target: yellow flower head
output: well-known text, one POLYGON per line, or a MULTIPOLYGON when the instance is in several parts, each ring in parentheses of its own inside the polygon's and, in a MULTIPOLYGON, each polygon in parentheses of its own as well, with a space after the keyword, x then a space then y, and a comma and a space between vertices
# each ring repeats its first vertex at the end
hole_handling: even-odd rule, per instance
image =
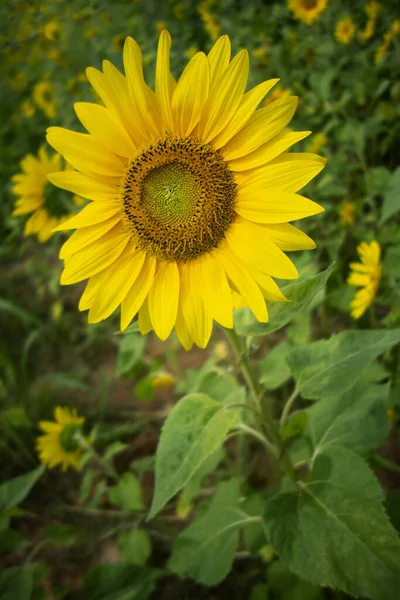
POLYGON ((307 25, 311 25, 314 21, 318 20, 321 14, 326 8, 327 4, 327 0, 287 0, 287 4, 289 9, 293 12, 293 17, 307 24, 307 25))
POLYGON ((20 162, 21 172, 12 177, 13 184, 12 191, 18 198, 12 215, 25 215, 32 213, 25 225, 24 234, 29 235, 36 234, 40 242, 45 243, 53 233, 54 228, 71 216, 66 198, 48 181, 47 175, 62 168, 60 154, 54 154, 51 158, 43 147, 36 157, 29 154, 20 162))
POLYGON ((32 100, 27 99, 21 103, 21 111, 22 115, 28 118, 31 118, 35 113, 35 107, 31 101, 32 100))
POLYGON ((60 465, 64 473, 70 466, 78 470, 80 463, 80 455, 82 450, 79 439, 82 435, 82 427, 85 420, 84 417, 78 417, 76 409, 56 407, 54 411, 54 416, 55 422, 45 421, 39 422, 39 428, 45 433, 37 438, 36 443, 37 449, 41 463, 46 465, 50 468, 60 465))
POLYGON ((51 41, 58 41, 62 39, 63 29, 62 25, 59 22, 55 21, 51 21, 45 25, 44 28, 43 33, 46 38, 51 41))
POLYGON ((33 93, 33 99, 36 104, 43 112, 48 118, 53 118, 57 115, 56 106, 56 99, 54 86, 48 81, 40 81, 34 86, 33 93))
POLYGON ((339 210, 339 214, 340 224, 343 225, 352 225, 354 224, 355 216, 355 211, 353 203, 349 202, 345 202, 340 206, 339 210))
POLYGON ((176 385, 176 380, 175 378, 171 373, 161 372, 152 376, 152 384, 154 389, 166 388, 170 388, 176 385))
POLYGON ((367 3, 365 7, 365 11, 368 17, 368 20, 363 31, 360 33, 359 38, 361 42, 369 40, 372 36, 375 30, 376 21, 378 16, 381 9, 380 3, 373 0, 367 3))
POLYGON ((315 248, 315 242, 288 222, 322 212, 321 206, 295 193, 323 169, 326 160, 316 155, 286 152, 290 146, 309 134, 286 129, 296 109, 297 97, 287 96, 257 110, 264 97, 278 80, 269 80, 245 93, 249 69, 249 54, 243 49, 232 60, 229 37, 220 37, 207 56, 200 51, 192 58, 176 82, 170 71, 170 34, 164 30, 159 41, 154 92, 144 81, 140 48, 132 38, 126 39, 123 55, 125 76, 106 60, 103 72, 88 67, 87 76, 105 104, 76 103, 74 109, 89 135, 54 127, 48 129, 48 141, 78 172, 53 174, 48 178, 55 184, 93 201, 59 229, 79 229, 62 248, 61 255, 66 262, 60 283, 69 284, 89 280, 79 306, 81 310, 89 310, 89 322, 100 322, 121 306, 121 330, 125 329, 138 313, 140 333, 145 334, 153 330, 164 341, 174 328, 183 346, 188 349, 195 343, 204 349, 210 337, 214 320, 230 329, 233 325, 233 292, 237 293, 260 321, 268 320, 265 300, 284 301, 283 296, 273 278, 293 279, 298 277, 297 269, 283 251, 315 248))
POLYGON ((351 309, 351 314, 354 319, 360 318, 365 311, 372 303, 376 295, 380 282, 382 269, 380 261, 380 246, 375 240, 370 243, 362 242, 357 248, 357 252, 361 260, 361 263, 350 263, 351 272, 348 278, 347 284, 362 287, 357 291, 353 300, 350 305, 351 309))
POLYGON ((340 20, 337 25, 335 31, 335 37, 338 42, 344 45, 349 44, 354 35, 355 31, 355 26, 353 20, 349 17, 345 17, 340 20))
POLYGON ((313 153, 317 153, 326 145, 327 141, 327 140, 326 136, 322 133, 316 133, 311 139, 307 146, 307 152, 313 153))

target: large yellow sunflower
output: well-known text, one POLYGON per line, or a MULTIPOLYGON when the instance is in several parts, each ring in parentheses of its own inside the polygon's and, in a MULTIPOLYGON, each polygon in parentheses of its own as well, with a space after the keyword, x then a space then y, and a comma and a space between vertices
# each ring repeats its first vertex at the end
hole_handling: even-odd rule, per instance
POLYGON ((287 4, 289 8, 293 13, 293 17, 309 25, 310 25, 319 18, 321 13, 326 9, 327 5, 327 0, 287 0, 287 4))
POLYGON ((66 262, 60 283, 70 284, 89 279, 79 306, 81 310, 89 310, 89 323, 107 318, 121 304, 121 330, 125 329, 138 312, 140 331, 144 334, 152 330, 164 341, 174 327, 183 346, 189 350, 193 343, 204 348, 210 337, 213 320, 228 328, 232 327, 233 291, 239 294, 260 321, 268 321, 265 299, 281 302, 284 298, 272 277, 291 279, 298 277, 297 270, 283 251, 315 248, 315 244, 309 237, 287 222, 322 212, 320 205, 295 194, 323 168, 325 160, 313 154, 286 153, 286 149, 309 134, 285 129, 296 109, 297 97, 285 97, 257 111, 264 97, 278 80, 270 80, 245 93, 249 68, 247 51, 242 50, 230 61, 230 39, 225 35, 217 41, 208 55, 199 52, 191 59, 177 82, 170 73, 170 35, 164 30, 159 41, 154 92, 144 81, 140 48, 132 38, 126 38, 123 54, 125 77, 108 61, 103 62, 103 72, 88 67, 87 76, 106 106, 87 103, 75 103, 75 111, 90 135, 53 127, 48 129, 48 142, 80 172, 52 174, 49 178, 54 184, 92 200, 80 213, 57 229, 78 229, 64 245, 59 256, 66 262))
MULTIPOLYGON (((55 171, 60 171, 62 164, 62 158, 58 153, 50 157, 45 149, 41 148, 36 157, 28 153, 20 163, 21 172, 12 177, 13 184, 12 191, 18 198, 12 214, 17 216, 32 213, 25 225, 24 231, 25 235, 36 234, 40 242, 44 243, 52 236, 56 227, 67 219, 71 218, 71 203, 67 196, 60 193, 48 180, 47 175, 55 171)), ((80 205, 82 198, 74 198, 74 203, 80 205)))

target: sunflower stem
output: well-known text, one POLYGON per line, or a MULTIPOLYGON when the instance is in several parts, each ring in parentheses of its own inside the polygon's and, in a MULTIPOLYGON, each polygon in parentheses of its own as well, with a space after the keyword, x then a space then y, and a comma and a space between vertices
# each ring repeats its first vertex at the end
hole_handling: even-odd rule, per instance
POLYGON ((256 417, 258 412, 262 414, 262 419, 255 419, 255 423, 259 434, 258 438, 263 439, 264 446, 267 447, 264 441, 267 441, 268 447, 269 452, 280 465, 293 482, 296 482, 298 478, 297 474, 289 458, 284 452, 284 444, 279 429, 276 424, 269 405, 263 405, 264 392, 259 382, 247 355, 243 350, 240 339, 234 329, 224 329, 226 335, 236 355, 238 364, 239 364, 252 396, 255 409, 256 417), (267 435, 266 437, 263 428, 264 423, 267 435))

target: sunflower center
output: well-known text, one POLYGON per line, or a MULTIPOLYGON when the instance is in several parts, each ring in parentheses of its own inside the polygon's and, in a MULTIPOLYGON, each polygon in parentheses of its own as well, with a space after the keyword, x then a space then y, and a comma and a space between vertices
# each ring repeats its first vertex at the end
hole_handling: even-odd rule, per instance
POLYGON ((182 138, 175 136, 164 139, 152 144, 128 164, 121 187, 122 219, 125 229, 131 233, 133 239, 139 247, 162 260, 187 262, 217 247, 234 218, 235 182, 220 153, 213 150, 210 146, 192 138, 182 138))
POLYGON ((81 426, 75 423, 71 423, 64 426, 60 434, 60 445, 65 452, 74 452, 80 448, 79 437, 81 433, 81 426))
POLYGON ((304 9, 308 10, 312 10, 313 9, 317 6, 318 2, 318 0, 302 0, 303 5, 304 9))

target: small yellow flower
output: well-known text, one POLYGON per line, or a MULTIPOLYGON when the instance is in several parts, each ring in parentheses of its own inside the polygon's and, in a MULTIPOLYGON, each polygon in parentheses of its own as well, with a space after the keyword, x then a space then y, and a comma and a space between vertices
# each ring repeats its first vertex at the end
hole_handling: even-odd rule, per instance
POLYGON ((36 104, 43 112, 48 118, 53 118, 57 115, 56 106, 56 99, 54 86, 50 82, 46 81, 40 81, 34 86, 33 93, 33 99, 36 104))
POLYGON ((214 348, 214 354, 216 358, 217 361, 221 361, 227 359, 229 355, 229 351, 228 344, 224 341, 220 341, 215 343, 214 348))
POLYGON ((59 22, 55 21, 51 21, 45 25, 43 31, 44 36, 49 40, 52 41, 60 41, 62 38, 63 32, 63 28, 61 24, 59 22))
POLYGON ((289 98, 293 94, 291 89, 289 88, 282 88, 278 83, 272 90, 264 100, 262 105, 266 106, 277 100, 280 100, 286 97, 289 98))
POLYGON ((311 25, 314 21, 318 20, 321 14, 326 8, 327 4, 327 0, 287 0, 287 4, 289 9, 293 12, 293 17, 307 24, 307 25, 311 25))
POLYGON ((261 64, 267 64, 268 62, 268 46, 265 44, 253 50, 253 54, 256 56, 261 64))
POLYGON ((162 372, 155 374, 152 378, 152 384, 154 389, 167 388, 173 387, 176 383, 176 381, 174 377, 169 373, 163 372, 162 372))
POLYGON ((306 151, 310 153, 317 153, 326 145, 327 141, 327 140, 326 136, 322 133, 316 133, 311 139, 307 146, 306 151))
POLYGON ((354 224, 355 216, 355 212, 354 205, 350 202, 344 202, 340 207, 338 212, 339 212, 340 225, 352 225, 354 224))
POLYGON ((198 7, 198 11, 203 21, 204 26, 212 41, 216 41, 220 33, 220 27, 210 10, 210 6, 213 4, 212 0, 203 0, 198 7))
POLYGON ((32 100, 27 99, 21 103, 21 112, 24 117, 31 118, 35 113, 35 107, 31 101, 32 100))
POLYGON ((368 17, 368 20, 364 29, 359 36, 359 40, 362 42, 369 40, 372 36, 375 30, 376 21, 378 16, 381 9, 380 2, 372 1, 367 3, 365 7, 365 11, 368 17))
POLYGON ((378 64, 382 59, 387 52, 394 38, 399 34, 400 30, 400 19, 395 20, 389 29, 384 36, 384 40, 382 44, 377 48, 375 58, 375 63, 378 64))
POLYGON ((335 37, 338 42, 344 45, 348 45, 353 37, 355 32, 355 26, 353 20, 349 17, 345 17, 340 20, 337 25, 335 31, 335 37))
POLYGON ((351 314, 354 319, 360 318, 372 303, 376 295, 381 278, 382 268, 380 261, 381 250, 379 245, 375 240, 370 243, 362 242, 357 248, 357 252, 361 260, 361 263, 350 263, 351 272, 348 278, 347 284, 360 287, 350 305, 351 309, 351 314))
POLYGON ((36 445, 41 463, 46 465, 50 468, 60 465, 63 473, 70 467, 79 469, 80 461, 80 457, 82 450, 79 439, 82 435, 82 428, 85 418, 83 417, 78 417, 76 409, 56 407, 54 411, 54 416, 55 422, 47 421, 43 421, 39 422, 39 428, 45 433, 37 438, 36 445))

